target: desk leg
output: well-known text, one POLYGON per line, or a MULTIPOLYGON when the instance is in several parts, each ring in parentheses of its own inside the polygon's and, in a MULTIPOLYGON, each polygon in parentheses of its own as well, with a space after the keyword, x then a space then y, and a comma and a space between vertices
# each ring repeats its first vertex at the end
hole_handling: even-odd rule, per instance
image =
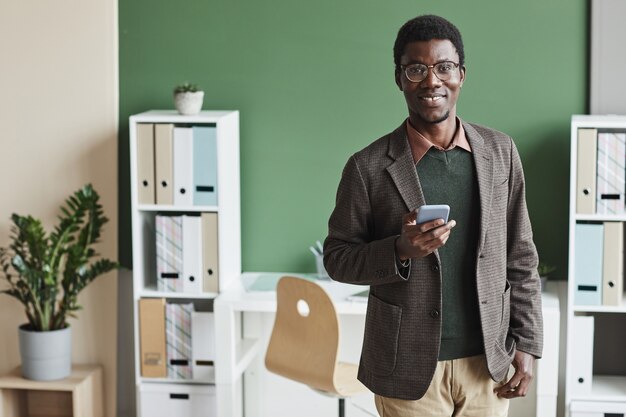
MULTIPOLYGON (((244 395, 245 401, 244 408, 246 417, 263 417, 263 387, 260 382, 263 370, 265 369, 264 360, 265 348, 264 339, 261 344, 263 346, 252 360, 244 373, 244 395)), ((244 313, 243 322, 243 332, 244 338, 261 340, 263 333, 263 320, 268 315, 261 313, 244 313)))
POLYGON ((217 417, 242 417, 242 386, 241 379, 236 373, 237 348, 241 338, 241 313, 232 309, 232 307, 227 303, 220 302, 219 297, 215 301, 214 307, 216 336, 216 355, 215 360, 216 382, 217 410, 217 417))

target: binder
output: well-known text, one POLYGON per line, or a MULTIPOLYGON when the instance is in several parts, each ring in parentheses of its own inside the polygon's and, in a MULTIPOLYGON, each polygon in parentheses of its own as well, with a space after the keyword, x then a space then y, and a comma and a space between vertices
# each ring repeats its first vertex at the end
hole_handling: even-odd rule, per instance
POLYGON ((625 188, 626 148, 626 133, 614 133, 602 132, 597 135, 598 148, 597 151, 597 181, 596 212, 599 214, 620 214, 625 212, 624 197, 625 188))
POLYGON ((203 292, 219 292, 218 284, 219 280, 218 241, 218 213, 202 213, 202 234, 203 288, 203 292))
POLYGON ((577 184, 576 211, 580 214, 595 214, 596 210, 596 173, 597 151, 597 129, 578 129, 577 152, 577 184))
POLYGON ((608 306, 620 306, 622 301, 623 289, 624 241, 623 222, 604 222, 604 244, 602 294, 602 304, 608 306))
POLYGON ((190 216, 186 215, 182 217, 183 253, 183 291, 186 293, 201 293, 203 288, 202 269, 202 218, 199 216, 190 216))
POLYGON ((173 205, 173 162, 172 158, 173 148, 173 124, 155 124, 155 162, 156 184, 156 203, 163 205, 173 205))
POLYGON ((191 364, 192 356, 191 315, 193 311, 193 303, 177 304, 167 303, 165 308, 167 367, 167 375, 169 379, 184 380, 192 379, 193 373, 191 364))
POLYGON ((179 206, 193 206, 193 135, 192 128, 175 127, 173 131, 173 146, 174 194, 174 205, 179 206))
POLYGON ((193 126, 193 138, 194 142, 193 149, 193 165, 194 187, 194 205, 211 206, 217 205, 217 136, 215 127, 197 126, 193 126))
POLYGON ((582 396, 590 394, 592 386, 593 364, 594 323, 594 316, 573 316, 573 344, 567 348, 572 349, 572 371, 567 382, 571 387, 571 392, 572 396, 582 396))
POLYGON ((165 299, 139 299, 140 341, 141 376, 146 377, 167 377, 166 363, 165 318, 165 299))
POLYGON ((183 266, 182 235, 182 216, 170 216, 158 215, 155 217, 156 233, 156 239, 157 287, 158 291, 173 292, 183 292, 183 278, 182 280, 183 266))
POLYGON ((192 345, 193 367, 193 375, 195 380, 212 380, 214 372, 215 348, 215 333, 214 314, 209 312, 192 312, 192 345))
POLYGON ((585 305, 600 305, 602 301, 603 250, 604 240, 604 225, 601 223, 578 223, 575 227, 575 281, 574 304, 578 306, 585 305))
POLYGON ((154 124, 138 124, 136 133, 137 151, 137 178, 138 204, 155 204, 155 194, 154 139, 154 124))

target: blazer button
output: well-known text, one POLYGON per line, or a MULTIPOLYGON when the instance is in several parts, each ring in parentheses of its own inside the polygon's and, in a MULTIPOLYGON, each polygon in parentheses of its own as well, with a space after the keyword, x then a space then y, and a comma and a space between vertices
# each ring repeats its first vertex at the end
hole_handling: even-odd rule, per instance
POLYGON ((435 319, 439 318, 440 314, 438 310, 436 309, 432 309, 430 312, 430 316, 434 319, 435 319))
POLYGON ((437 272, 439 271, 439 266, 435 264, 436 265, 432 265, 431 268, 432 271, 437 272))

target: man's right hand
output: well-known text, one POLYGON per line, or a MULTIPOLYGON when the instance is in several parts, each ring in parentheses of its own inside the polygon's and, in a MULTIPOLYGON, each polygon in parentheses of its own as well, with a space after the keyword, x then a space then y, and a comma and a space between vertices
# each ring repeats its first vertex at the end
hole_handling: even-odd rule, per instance
POLYGON ((446 243, 450 235, 450 231, 456 224, 455 220, 451 220, 445 225, 442 218, 420 224, 416 224, 417 211, 415 210, 404 215, 402 219, 402 228, 400 236, 396 239, 395 243, 396 253, 401 260, 404 261, 410 258, 421 258, 427 256, 446 243))

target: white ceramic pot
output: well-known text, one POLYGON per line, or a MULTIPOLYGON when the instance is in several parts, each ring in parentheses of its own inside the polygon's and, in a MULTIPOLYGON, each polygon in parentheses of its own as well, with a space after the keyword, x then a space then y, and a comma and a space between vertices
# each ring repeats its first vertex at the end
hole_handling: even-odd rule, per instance
POLYGON ((19 327, 19 343, 21 359, 21 368, 22 376, 27 379, 45 381, 62 379, 70 375, 71 371, 71 327, 59 330, 39 332, 27 330, 27 323, 19 327))
POLYGON ((176 93, 174 96, 175 106, 178 112, 183 115, 194 115, 198 114, 201 110, 203 102, 204 95, 204 91, 198 91, 196 92, 190 92, 176 93))

